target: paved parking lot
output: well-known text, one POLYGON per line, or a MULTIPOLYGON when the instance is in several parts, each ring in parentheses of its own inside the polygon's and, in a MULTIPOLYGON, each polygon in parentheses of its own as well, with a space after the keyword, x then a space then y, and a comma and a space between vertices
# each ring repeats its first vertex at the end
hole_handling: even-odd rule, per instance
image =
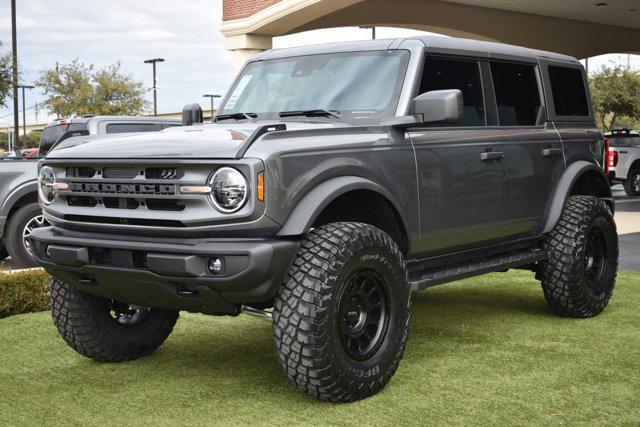
MULTIPOLYGON (((615 186, 613 190, 616 201, 616 213, 615 217, 618 228, 620 247, 620 269, 636 271, 640 271, 640 198, 630 198, 626 196, 621 186, 615 186)), ((16 267, 10 259, 4 261, 0 261, 0 271, 10 270, 16 267)))

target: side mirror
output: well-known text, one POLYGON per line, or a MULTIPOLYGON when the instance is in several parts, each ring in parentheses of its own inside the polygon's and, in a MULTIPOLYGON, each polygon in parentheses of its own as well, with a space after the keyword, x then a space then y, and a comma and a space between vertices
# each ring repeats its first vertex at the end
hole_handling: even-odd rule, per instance
POLYGON ((451 124, 460 123, 463 118, 463 99, 462 92, 457 89, 449 89, 447 90, 436 90, 427 92, 420 95, 413 99, 413 113, 421 123, 436 123, 451 124))
POLYGON ((201 107, 197 102, 192 104, 188 104, 183 107, 182 114, 182 126, 189 126, 195 123, 203 123, 203 112, 201 107))

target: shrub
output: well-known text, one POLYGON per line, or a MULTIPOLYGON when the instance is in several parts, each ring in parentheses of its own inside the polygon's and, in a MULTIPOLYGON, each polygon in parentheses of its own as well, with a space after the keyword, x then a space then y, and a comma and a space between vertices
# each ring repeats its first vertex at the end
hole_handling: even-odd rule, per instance
POLYGON ((0 273, 0 318, 6 317, 17 314, 49 310, 48 287, 50 277, 44 270, 37 269, 11 273, 0 273))

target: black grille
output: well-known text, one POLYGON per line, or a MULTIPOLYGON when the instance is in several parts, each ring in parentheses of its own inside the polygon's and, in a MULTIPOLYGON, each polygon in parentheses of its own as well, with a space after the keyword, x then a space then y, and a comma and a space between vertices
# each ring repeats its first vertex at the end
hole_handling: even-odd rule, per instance
POLYGON ((155 168, 147 168, 145 171, 145 177, 148 179, 179 179, 184 176, 184 172, 182 169, 174 168, 159 168, 153 167, 155 168))
POLYGON ((89 167, 66 167, 66 177, 89 178, 93 178, 96 173, 96 169, 89 167))
POLYGON ((69 206, 80 207, 94 207, 97 205, 97 201, 95 198, 87 196, 68 196, 67 199, 67 203, 69 206))
POLYGON ((172 220, 139 219, 135 218, 107 217, 99 216, 77 215, 65 215, 65 219, 69 221, 90 223, 111 224, 137 225, 144 226, 170 227, 174 228, 185 226, 181 221, 172 220))
POLYGON ((104 178, 123 179, 132 179, 136 177, 139 173, 138 169, 128 168, 122 168, 108 167, 103 169, 102 175, 104 178))
POLYGON ((121 209, 136 209, 140 206, 140 202, 135 199, 129 198, 125 198, 105 197, 103 199, 103 203, 106 208, 121 209))

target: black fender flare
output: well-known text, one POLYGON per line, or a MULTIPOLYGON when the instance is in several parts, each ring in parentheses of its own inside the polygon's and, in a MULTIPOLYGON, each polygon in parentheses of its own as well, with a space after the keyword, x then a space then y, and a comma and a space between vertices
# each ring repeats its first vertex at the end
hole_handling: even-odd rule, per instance
POLYGON ((378 184, 368 179, 356 176, 343 176, 330 179, 320 184, 307 193, 299 202, 285 221, 282 227, 276 235, 281 237, 288 236, 297 236, 302 235, 308 232, 314 222, 323 210, 334 200, 341 195, 354 190, 370 190, 378 193, 389 201, 400 215, 401 226, 406 229, 406 222, 401 209, 398 204, 388 191, 378 184))
POLYGON ((566 168, 559 180, 554 190, 546 209, 546 218, 543 230, 543 233, 548 233, 553 229, 560 217, 565 204, 573 189, 574 185, 581 176, 588 172, 595 171, 599 181, 601 178, 604 188, 608 188, 608 194, 599 197, 606 201, 613 213, 614 205, 609 182, 601 168, 595 164, 581 160, 573 163, 566 168))

